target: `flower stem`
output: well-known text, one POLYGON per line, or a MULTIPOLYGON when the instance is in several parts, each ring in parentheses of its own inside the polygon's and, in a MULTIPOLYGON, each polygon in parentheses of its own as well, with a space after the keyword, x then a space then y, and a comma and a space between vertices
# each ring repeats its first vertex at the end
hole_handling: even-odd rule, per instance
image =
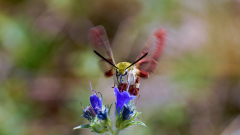
POLYGON ((113 134, 114 135, 118 135, 119 131, 118 127, 113 134))
POLYGON ((118 135, 119 131, 118 127, 114 132, 110 126, 109 129, 109 130, 111 134, 106 134, 109 135, 118 135))
POLYGON ((114 134, 114 132, 111 127, 109 129, 112 135, 114 134))

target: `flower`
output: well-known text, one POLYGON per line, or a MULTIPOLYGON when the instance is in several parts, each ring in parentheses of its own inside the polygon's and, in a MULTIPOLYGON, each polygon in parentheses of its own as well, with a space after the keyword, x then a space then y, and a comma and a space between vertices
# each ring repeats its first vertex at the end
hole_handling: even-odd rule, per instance
POLYGON ((102 94, 92 89, 91 82, 90 83, 92 94, 90 97, 90 105, 85 108, 84 109, 81 103, 83 110, 82 116, 87 119, 90 123, 89 124, 81 125, 78 126, 73 128, 73 130, 78 129, 87 128, 91 130, 92 132, 100 134, 111 135, 117 135, 120 131, 125 129, 130 126, 135 125, 139 125, 146 126, 143 122, 135 120, 137 116, 141 114, 141 113, 136 111, 135 104, 136 106, 136 101, 132 101, 136 98, 133 94, 132 96, 128 91, 120 91, 116 86, 114 89, 114 93, 116 97, 115 124, 113 124, 113 122, 110 118, 110 113, 112 104, 108 105, 104 105, 102 101, 102 94), (101 96, 97 95, 100 94, 101 96))
POLYGON ((116 97, 117 102, 116 106, 116 110, 118 110, 118 116, 119 114, 120 113, 122 108, 124 105, 125 104, 127 105, 129 102, 130 101, 136 98, 135 97, 134 95, 130 95, 130 93, 126 91, 124 91, 121 93, 118 89, 116 86, 114 89, 114 93, 116 97))
POLYGON ((105 111, 98 111, 97 117, 101 120, 106 120, 107 119, 108 109, 103 110, 105 111))
POLYGON ((83 114, 80 116, 82 116, 88 120, 91 121, 92 119, 96 114, 94 112, 92 107, 91 106, 87 106, 84 110, 83 108, 83 114))
POLYGON ((107 118, 108 112, 108 108, 103 107, 102 98, 102 94, 100 92, 96 92, 96 91, 92 89, 91 82, 89 81, 92 93, 91 97, 90 95, 90 100, 91 106, 92 106, 94 111, 97 115, 97 118, 101 120, 106 120, 107 118), (100 93, 101 94, 101 98, 96 94, 100 93))
POLYGON ((102 110, 102 98, 99 98, 97 94, 96 93, 90 96, 90 100, 91 106, 92 106, 95 113, 97 114, 99 110, 102 110))
POLYGON ((97 92, 92 89, 91 82, 89 81, 92 93, 91 97, 90 95, 90 100, 91 106, 92 106, 95 113, 97 114, 99 110, 100 112, 102 109, 102 94, 100 99, 100 97, 98 97, 97 93, 100 93, 98 92, 97 92))
POLYGON ((125 104, 124 103, 123 109, 122 116, 124 120, 129 120, 130 119, 130 115, 134 114, 133 113, 133 112, 130 107, 125 104))

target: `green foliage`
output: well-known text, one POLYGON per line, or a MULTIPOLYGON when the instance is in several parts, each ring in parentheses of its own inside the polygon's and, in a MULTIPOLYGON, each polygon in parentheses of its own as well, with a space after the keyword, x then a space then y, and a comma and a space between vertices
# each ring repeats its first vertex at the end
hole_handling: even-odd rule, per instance
POLYGON ((121 130, 126 128, 132 125, 141 125, 146 127, 146 126, 143 122, 139 121, 134 121, 123 125, 121 129, 121 130))
POLYGON ((86 125, 81 125, 73 128, 73 130, 84 128, 90 128, 90 124, 84 124, 86 125))
POLYGON ((107 105, 106 109, 107 107, 108 109, 108 114, 110 117, 110 113, 112 105, 113 104, 107 105))
POLYGON ((163 107, 158 115, 158 119, 160 123, 161 123, 163 127, 164 126, 169 129, 174 129, 172 128, 180 127, 180 126, 185 124, 187 122, 186 115, 186 110, 184 106, 185 105, 175 104, 169 104, 171 105, 167 105, 163 107))
POLYGON ((212 60, 208 57, 204 57, 199 54, 189 54, 177 61, 176 62, 173 78, 175 82, 176 82, 185 88, 197 91, 201 91, 208 86, 209 86, 211 78, 211 76, 215 73, 213 72, 212 71, 211 66, 210 64, 212 60))
POLYGON ((129 120, 124 120, 122 116, 122 110, 119 115, 116 115, 116 124, 115 124, 118 129, 121 130, 122 130, 132 125, 136 125, 136 124, 144 126, 146 126, 145 124, 139 121, 135 121, 136 117, 142 113, 135 111, 134 111, 132 115, 131 115, 129 120))
POLYGON ((95 123, 91 123, 91 125, 90 126, 93 132, 101 134, 106 132, 106 129, 103 125, 103 124, 96 122, 95 123))

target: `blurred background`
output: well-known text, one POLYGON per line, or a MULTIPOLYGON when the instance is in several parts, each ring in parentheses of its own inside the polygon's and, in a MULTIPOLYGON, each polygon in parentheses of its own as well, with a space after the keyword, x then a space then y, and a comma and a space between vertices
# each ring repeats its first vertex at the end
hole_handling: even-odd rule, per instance
POLYGON ((148 37, 155 28, 162 27, 168 31, 166 45, 163 55, 156 71, 149 79, 140 79, 140 98, 137 105, 137 110, 143 113, 138 118, 148 126, 146 128, 136 125, 122 132, 127 135, 135 134, 140 135, 240 135, 240 0, 186 0, 182 1, 174 0, 153 0, 149 1, 139 0, 95 0, 0 0, 0 135, 93 135, 88 129, 77 130, 73 131, 73 127, 89 122, 81 117, 82 109, 80 103, 85 107, 89 104, 90 88, 88 80, 91 80, 94 89, 102 93, 104 103, 109 104, 115 101, 112 78, 105 78, 98 65, 98 58, 93 52, 88 42, 87 35, 89 29, 98 25, 103 25, 107 31, 116 62, 126 61, 133 62, 138 56, 148 37))

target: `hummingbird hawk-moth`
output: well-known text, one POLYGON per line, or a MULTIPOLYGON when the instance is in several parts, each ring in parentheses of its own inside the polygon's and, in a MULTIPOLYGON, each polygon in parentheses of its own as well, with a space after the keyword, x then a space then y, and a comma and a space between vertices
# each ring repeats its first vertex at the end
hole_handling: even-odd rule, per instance
POLYGON ((105 30, 103 26, 97 26, 89 30, 89 40, 94 49, 94 52, 101 58, 100 62, 100 66, 105 75, 105 76, 109 77, 113 76, 114 80, 114 85, 117 85, 119 90, 127 90, 132 95, 138 95, 140 82, 139 81, 139 77, 144 78, 148 78, 149 74, 153 73, 157 66, 157 62, 162 54, 164 45, 166 32, 163 28, 159 28, 154 31, 150 36, 147 41, 141 53, 135 62, 131 63, 127 62, 121 62, 117 64, 115 63, 114 59, 108 38, 105 30))

